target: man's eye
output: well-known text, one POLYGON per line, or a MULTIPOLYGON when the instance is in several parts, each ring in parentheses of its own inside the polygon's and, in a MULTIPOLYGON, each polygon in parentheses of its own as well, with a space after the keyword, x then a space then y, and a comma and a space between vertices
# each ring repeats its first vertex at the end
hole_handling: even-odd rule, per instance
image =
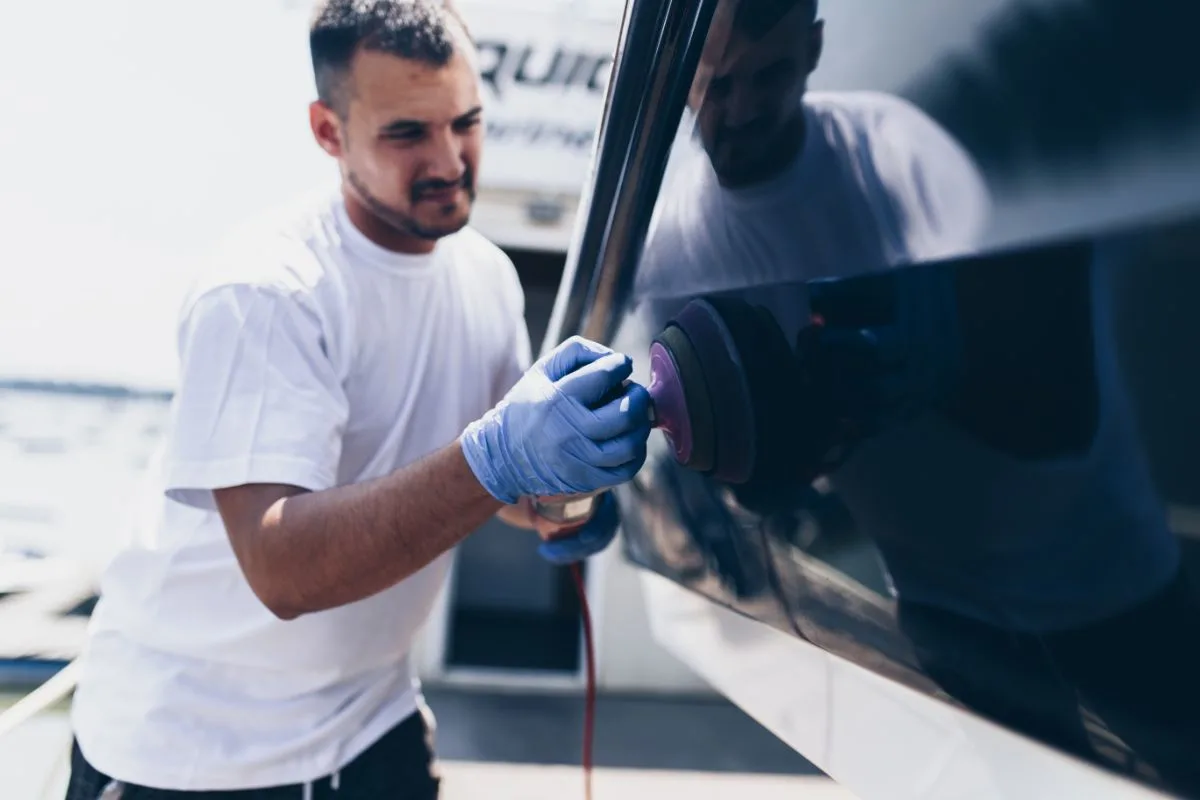
POLYGON ((768 87, 782 84, 791 80, 794 76, 795 71, 793 63, 784 61, 782 62, 777 62, 758 72, 755 76, 755 83, 760 86, 768 87))
POLYGON ((465 131, 475 127, 480 123, 480 119, 478 117, 474 117, 456 122, 455 126, 456 130, 465 131))
POLYGON ((420 139, 424 135, 424 131, 418 128, 408 128, 391 130, 383 132, 381 138, 387 141, 403 143, 404 142, 412 142, 420 139))

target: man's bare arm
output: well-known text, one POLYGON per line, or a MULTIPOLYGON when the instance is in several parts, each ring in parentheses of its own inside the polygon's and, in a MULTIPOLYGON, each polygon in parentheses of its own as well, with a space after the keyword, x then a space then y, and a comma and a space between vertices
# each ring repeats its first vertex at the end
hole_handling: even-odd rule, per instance
POLYGON ((213 494, 239 562, 253 591, 276 616, 286 619, 347 604, 374 595, 420 570, 458 543, 505 506, 479 484, 457 442, 413 464, 379 479, 312 493, 294 486, 255 484, 217 490, 213 494))

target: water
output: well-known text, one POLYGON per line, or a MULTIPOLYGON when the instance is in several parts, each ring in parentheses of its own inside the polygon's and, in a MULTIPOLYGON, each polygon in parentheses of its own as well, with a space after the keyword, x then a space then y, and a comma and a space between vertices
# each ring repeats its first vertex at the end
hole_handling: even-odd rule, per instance
POLYGON ((28 547, 81 561, 94 569, 101 568, 121 544, 147 464, 165 431, 170 404, 162 397, 108 396, 75 390, 39 391, 0 389, 0 543, 13 547, 28 547))
MULTIPOLYGON (((0 388, 0 545, 30 548, 76 560, 98 571, 113 556, 123 540, 141 479, 163 434, 170 409, 163 397, 113 396, 76 388, 49 390, 0 388)), ((0 797, 22 800, 62 797, 70 746, 69 703, 63 701, 20 726, 0 741, 0 797)), ((18 696, 0 693, 0 715, 18 696)))

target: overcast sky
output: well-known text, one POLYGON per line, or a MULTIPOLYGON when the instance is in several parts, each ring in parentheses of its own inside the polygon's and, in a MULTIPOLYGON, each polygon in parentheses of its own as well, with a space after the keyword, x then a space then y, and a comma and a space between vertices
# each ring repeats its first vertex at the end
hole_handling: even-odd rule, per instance
POLYGON ((307 130, 306 107, 311 91, 303 12, 286 13, 270 0, 205 0, 191 4, 158 0, 59 0, 53 3, 20 3, 6 9, 0 41, 0 376, 34 376, 166 386, 173 382, 175 316, 198 254, 234 220, 331 177, 329 163, 312 143, 307 130))

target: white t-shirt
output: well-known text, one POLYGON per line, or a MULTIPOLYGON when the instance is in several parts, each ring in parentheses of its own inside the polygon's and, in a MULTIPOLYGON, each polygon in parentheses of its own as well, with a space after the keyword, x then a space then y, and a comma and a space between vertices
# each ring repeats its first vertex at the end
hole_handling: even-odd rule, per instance
MULTIPOLYGON (((1096 264, 1093 275, 1096 358, 1101 417, 1091 449, 1083 456, 1024 462, 995 451, 940 417, 929 415, 864 443, 831 480, 860 526, 879 545, 900 596, 1021 631, 1059 630, 1091 622, 1143 599, 1170 579, 1180 558, 1148 473, 1116 364, 1104 299, 1105 264, 1096 264)), ((989 199, 982 177, 964 149, 918 108, 899 98, 874 92, 810 93, 803 102, 808 126, 802 152, 786 170, 761 184, 732 190, 721 187, 710 163, 685 123, 670 162, 634 285, 641 311, 626 334, 633 340, 653 333, 694 296, 726 292, 769 309, 791 342, 810 317, 805 280, 853 276, 921 262, 976 254, 988 223, 989 199)), ((634 377, 645 381, 643 362, 634 377)))
POLYGON ((885 93, 863 92, 833 94, 810 92, 804 97, 805 140, 799 154, 787 168, 763 183, 731 189, 724 188, 685 117, 673 149, 636 276, 634 294, 638 300, 664 300, 764 286, 763 295, 752 300, 766 303, 791 333, 807 322, 808 308, 802 281, 852 275, 972 252, 986 224, 990 203, 983 179, 962 146, 910 103, 885 93), (780 292, 781 284, 793 290, 780 292))
POLYGON ((314 491, 380 477, 454 442, 464 427, 495 405, 528 367, 531 357, 522 289, 510 259, 471 228, 440 240, 430 256, 400 255, 377 247, 351 224, 337 192, 315 196, 230 238, 186 303, 179 330, 181 370, 170 432, 152 472, 144 517, 106 572, 73 709, 73 723, 83 753, 100 771, 137 784, 183 790, 221 790, 297 783, 332 774, 419 707, 419 689, 408 660, 410 647, 443 584, 450 553, 396 586, 368 599, 287 622, 278 619, 256 598, 242 574, 212 499, 211 489, 249 483, 293 484, 314 491))

